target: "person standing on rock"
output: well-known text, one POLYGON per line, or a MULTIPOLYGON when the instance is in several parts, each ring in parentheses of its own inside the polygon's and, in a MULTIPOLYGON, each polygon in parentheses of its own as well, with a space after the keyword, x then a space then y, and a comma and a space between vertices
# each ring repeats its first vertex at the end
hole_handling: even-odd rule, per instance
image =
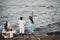
POLYGON ((18 21, 19 27, 19 32, 21 35, 24 34, 25 30, 25 27, 26 23, 24 19, 23 21, 23 17, 20 17, 20 20, 18 21))
POLYGON ((30 36, 34 36, 36 39, 37 40, 39 39, 33 34, 34 32, 34 26, 33 15, 33 10, 32 12, 32 16, 29 16, 28 27, 29 33, 28 31, 29 35, 28 33, 27 38, 30 38, 30 36))
POLYGON ((34 25, 33 17, 33 13, 32 11, 32 16, 29 16, 28 26, 30 26, 28 28, 31 35, 34 31, 34 28, 33 23, 34 25))

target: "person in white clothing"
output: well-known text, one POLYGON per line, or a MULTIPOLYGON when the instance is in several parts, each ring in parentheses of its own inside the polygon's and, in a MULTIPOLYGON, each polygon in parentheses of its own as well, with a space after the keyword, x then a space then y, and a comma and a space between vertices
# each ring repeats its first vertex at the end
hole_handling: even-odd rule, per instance
POLYGON ((25 20, 24 21, 22 17, 21 16, 19 22, 18 20, 19 28, 19 32, 20 34, 24 34, 25 28, 26 23, 25 20))
POLYGON ((11 29, 10 29, 9 33, 10 35, 9 36, 11 40, 13 40, 14 35, 12 34, 17 33, 11 29))

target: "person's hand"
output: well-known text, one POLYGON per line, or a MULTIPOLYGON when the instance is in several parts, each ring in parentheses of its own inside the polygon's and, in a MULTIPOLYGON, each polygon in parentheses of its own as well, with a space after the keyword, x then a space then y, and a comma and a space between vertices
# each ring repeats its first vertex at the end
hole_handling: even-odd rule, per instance
POLYGON ((33 16, 34 10, 33 12, 32 10, 32 18, 33 16))
POLYGON ((35 11, 32 11, 32 16, 34 12, 35 11))

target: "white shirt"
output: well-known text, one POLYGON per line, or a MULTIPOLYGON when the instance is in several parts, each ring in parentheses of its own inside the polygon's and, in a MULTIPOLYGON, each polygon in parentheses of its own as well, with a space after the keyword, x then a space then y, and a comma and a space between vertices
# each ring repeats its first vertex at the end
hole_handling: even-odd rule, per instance
POLYGON ((20 28, 25 26, 26 22, 23 20, 19 20, 18 23, 20 28))

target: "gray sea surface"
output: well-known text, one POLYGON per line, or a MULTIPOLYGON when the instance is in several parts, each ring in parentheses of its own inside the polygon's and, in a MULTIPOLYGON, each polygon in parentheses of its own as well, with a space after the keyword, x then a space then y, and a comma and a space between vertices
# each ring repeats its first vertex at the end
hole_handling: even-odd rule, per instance
MULTIPOLYGON (((58 22, 60 22, 60 0, 0 0, 0 30, 4 24, 7 19, 9 23, 11 28, 13 28, 15 30, 19 29, 18 28, 17 22, 18 22, 20 16, 21 18, 21 15, 24 19, 24 21, 25 19, 28 24, 28 18, 31 14, 33 9, 34 13, 34 19, 33 17, 34 21, 34 28, 38 28, 42 29, 38 32, 42 33, 46 33, 51 32, 60 31, 60 25, 58 25, 57 21, 58 22), (47 25, 51 24, 51 26, 50 27, 47 25), (57 23, 56 25, 52 23, 57 23), (52 27, 52 25, 53 25, 53 26, 52 27)), ((28 27, 28 26, 27 25, 27 27, 28 27)))

